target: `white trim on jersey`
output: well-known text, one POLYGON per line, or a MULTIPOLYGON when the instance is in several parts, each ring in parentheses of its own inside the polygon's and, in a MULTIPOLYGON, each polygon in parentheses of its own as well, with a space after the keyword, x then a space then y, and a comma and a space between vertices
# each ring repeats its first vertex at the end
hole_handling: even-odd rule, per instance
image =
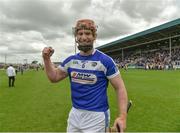
POLYGON ((118 71, 112 75, 106 77, 109 79, 113 78, 119 74, 121 73, 118 71))
POLYGON ((65 65, 63 69, 67 71, 67 68, 70 67, 76 69, 86 70, 90 70, 103 71, 106 75, 107 70, 105 66, 99 61, 95 61, 85 60, 86 61, 79 60, 75 60, 73 59, 66 64, 65 65))

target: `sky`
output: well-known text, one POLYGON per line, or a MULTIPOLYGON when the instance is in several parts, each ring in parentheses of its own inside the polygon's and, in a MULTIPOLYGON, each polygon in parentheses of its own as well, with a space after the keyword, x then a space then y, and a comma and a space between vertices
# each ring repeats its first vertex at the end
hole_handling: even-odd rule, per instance
POLYGON ((77 20, 86 18, 87 19, 93 19, 98 27, 97 35, 97 39, 94 46, 97 47, 116 40, 150 28, 180 18, 180 0, 0 0, 0 62, 13 63, 30 63, 35 60, 41 63, 43 62, 41 53, 44 47, 52 46, 55 50, 55 53, 51 58, 53 62, 58 62, 63 60, 74 53, 74 37, 72 33, 72 29, 75 25, 77 20))

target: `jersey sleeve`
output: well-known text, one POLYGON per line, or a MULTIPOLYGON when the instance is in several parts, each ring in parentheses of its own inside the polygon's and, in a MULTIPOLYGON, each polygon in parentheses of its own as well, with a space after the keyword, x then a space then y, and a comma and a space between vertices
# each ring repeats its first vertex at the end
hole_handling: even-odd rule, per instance
POLYGON ((120 74, 120 73, 115 63, 111 57, 107 57, 109 58, 106 58, 106 60, 105 64, 106 70, 105 74, 108 79, 109 79, 113 78, 119 74, 120 74))
POLYGON ((71 58, 71 56, 67 58, 61 63, 60 64, 58 67, 58 68, 67 73, 68 73, 68 69, 70 64, 71 58))

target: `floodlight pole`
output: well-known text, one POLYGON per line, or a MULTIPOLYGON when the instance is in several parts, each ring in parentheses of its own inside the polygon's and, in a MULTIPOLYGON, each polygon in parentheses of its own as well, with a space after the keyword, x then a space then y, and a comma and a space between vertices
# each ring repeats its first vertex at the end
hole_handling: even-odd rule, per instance
POLYGON ((5 54, 5 66, 6 64, 7 58, 7 54, 5 54))

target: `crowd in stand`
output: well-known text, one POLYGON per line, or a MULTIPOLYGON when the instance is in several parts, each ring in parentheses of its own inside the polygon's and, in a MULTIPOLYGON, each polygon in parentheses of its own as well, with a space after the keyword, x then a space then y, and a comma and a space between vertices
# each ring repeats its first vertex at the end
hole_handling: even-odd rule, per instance
POLYGON ((136 68, 153 69, 161 69, 159 70, 166 69, 176 69, 176 61, 180 61, 180 47, 176 48, 173 48, 171 51, 171 55, 169 49, 164 50, 160 49, 156 50, 150 52, 146 51, 136 54, 128 54, 125 56, 123 62, 120 58, 116 58, 115 61, 118 65, 118 66, 122 67, 126 67, 135 66, 136 68))

